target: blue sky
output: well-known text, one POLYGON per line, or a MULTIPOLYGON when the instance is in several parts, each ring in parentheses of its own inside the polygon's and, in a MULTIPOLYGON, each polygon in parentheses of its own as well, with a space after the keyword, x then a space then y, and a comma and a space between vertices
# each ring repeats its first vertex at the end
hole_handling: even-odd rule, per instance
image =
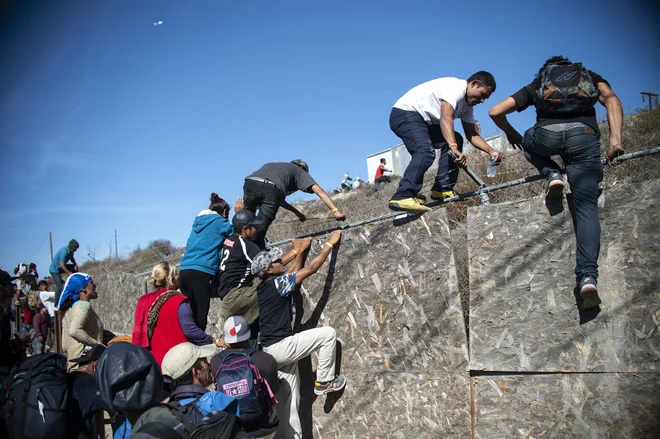
MULTIPOLYGON (((485 135, 497 132, 487 116, 489 107, 526 84, 546 58, 559 53, 582 62, 609 80, 627 112, 641 105, 640 91, 660 92, 659 9, 656 2, 639 0, 561 1, 552 2, 506 1, 331 2, 127 1, 18 2, 0 11, 0 149, 2 156, 0 227, 0 265, 10 270, 17 262, 36 262, 43 277, 49 263, 47 233, 52 230, 55 252, 74 237, 81 243, 77 261, 83 262, 88 252, 105 258, 117 229, 120 255, 153 239, 167 239, 184 246, 195 214, 207 206, 211 191, 231 201, 241 195, 243 178, 266 162, 305 158, 317 182, 326 189, 337 187, 344 172, 366 177, 366 155, 399 143, 387 125, 390 107, 405 91, 422 82, 447 75, 466 78, 476 70, 489 70, 499 83, 491 99, 474 110, 485 135)), ((532 110, 511 117, 515 126, 522 131, 534 123, 532 110)))

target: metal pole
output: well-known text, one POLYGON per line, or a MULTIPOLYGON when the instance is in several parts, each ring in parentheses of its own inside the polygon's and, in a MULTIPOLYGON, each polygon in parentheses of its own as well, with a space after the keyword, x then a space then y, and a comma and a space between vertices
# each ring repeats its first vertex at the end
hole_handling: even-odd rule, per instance
POLYGON ((50 258, 52 262, 53 256, 53 248, 52 237, 52 233, 53 232, 49 231, 49 235, 50 251, 50 258))

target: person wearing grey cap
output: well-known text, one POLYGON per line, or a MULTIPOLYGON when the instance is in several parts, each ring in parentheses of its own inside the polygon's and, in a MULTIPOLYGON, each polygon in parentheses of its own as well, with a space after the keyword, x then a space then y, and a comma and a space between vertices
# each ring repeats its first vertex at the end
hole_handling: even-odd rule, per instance
MULTIPOLYGON (((261 250, 254 242, 258 233, 258 227, 264 221, 248 210, 240 210, 233 216, 232 223, 235 233, 224 241, 219 269, 217 292, 218 297, 222 300, 218 327, 223 327, 225 320, 230 316, 238 315, 242 316, 249 322, 251 330, 251 336, 255 341, 259 330, 257 296, 256 291, 258 282, 251 273, 251 266, 253 259, 261 250)), ((293 249, 282 257, 284 264, 288 264, 295 256, 297 251, 293 249)))
POLYGON ((51 262, 49 269, 50 274, 56 286, 55 303, 57 304, 63 288, 63 283, 62 274, 70 275, 74 272, 78 272, 78 266, 76 260, 75 262, 74 254, 79 247, 79 243, 75 239, 71 239, 67 246, 63 247, 56 253, 51 262), (72 265, 66 264, 70 261, 72 265))
POLYGON ((293 292, 305 279, 318 271, 341 238, 341 230, 332 231, 328 241, 314 259, 304 268, 302 255, 297 255, 290 270, 287 274, 281 258, 281 250, 275 249, 269 252, 261 252, 253 260, 251 268, 253 275, 262 279, 262 283, 257 288, 261 330, 260 340, 264 351, 274 357, 279 367, 278 376, 287 382, 289 386, 283 386, 277 396, 280 409, 280 428, 286 438, 302 438, 302 430, 298 410, 300 400, 298 366, 297 361, 318 351, 317 378, 313 392, 318 395, 343 390, 347 379, 341 374, 335 375, 336 341, 336 331, 328 326, 309 329, 293 334, 293 292))

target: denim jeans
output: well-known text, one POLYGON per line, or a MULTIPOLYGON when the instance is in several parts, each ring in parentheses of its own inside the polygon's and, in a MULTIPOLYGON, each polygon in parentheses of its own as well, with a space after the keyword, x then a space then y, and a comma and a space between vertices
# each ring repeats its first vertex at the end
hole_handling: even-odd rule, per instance
POLYGON ((45 342, 42 343, 39 339, 35 336, 31 343, 33 352, 32 353, 33 355, 37 355, 42 353, 44 352, 44 348, 45 342))
POLYGON ((246 179, 243 187, 244 193, 243 198, 244 204, 244 208, 251 211, 256 214, 259 219, 263 221, 259 226, 257 236, 254 242, 260 249, 265 250, 266 245, 265 239, 268 228, 275 219, 281 203, 285 199, 278 188, 270 184, 253 180, 246 179))
MULTIPOLYGON (((397 190, 392 199, 399 200, 414 197, 421 191, 425 172, 429 169, 435 159, 437 149, 441 150, 438 166, 438 170, 432 190, 440 191, 445 190, 452 190, 458 178, 458 167, 448 153, 449 149, 448 144, 443 136, 439 125, 427 125, 422 116, 415 112, 393 108, 390 115, 390 128, 403 142, 406 148, 413 158, 407 167, 397 190)), ((463 147, 463 137, 455 131, 456 142, 461 152, 463 147)))
POLYGON ((63 284, 62 277, 61 273, 57 272, 50 272, 51 278, 53 279, 55 286, 55 306, 57 307, 60 296, 63 289, 63 284))
POLYGON ((561 132, 555 132, 538 127, 529 129, 525 133, 522 145, 526 159, 538 169, 541 174, 547 177, 560 167, 550 156, 559 155, 563 160, 570 185, 575 211, 575 227, 577 250, 575 272, 578 283, 586 275, 598 276, 598 256, 600 248, 600 225, 598 215, 598 195, 599 183, 603 178, 603 167, 601 162, 599 134, 586 125, 561 132))

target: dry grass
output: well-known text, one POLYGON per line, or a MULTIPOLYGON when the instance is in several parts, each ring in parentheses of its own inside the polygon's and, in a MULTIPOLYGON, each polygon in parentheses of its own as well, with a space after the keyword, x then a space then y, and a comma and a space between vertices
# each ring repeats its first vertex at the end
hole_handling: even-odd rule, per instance
MULTIPOLYGON (((307 202, 294 203, 309 218, 303 224, 290 212, 280 209, 276 220, 269 230, 270 240, 277 241, 325 230, 338 225, 319 199, 307 202)), ((336 205, 346 215, 349 222, 355 222, 390 213, 387 203, 399 183, 396 178, 392 183, 380 185, 376 192, 369 185, 347 194, 333 196, 336 205)), ((439 207, 446 209, 450 223, 460 293, 463 299, 466 321, 468 325, 468 295, 469 279, 466 223, 467 209, 480 203, 478 196, 467 200, 439 207)), ((660 110, 639 112, 624 118, 624 147, 628 153, 660 145, 660 110)), ((508 149, 504 154, 503 163, 499 166, 497 175, 491 179, 485 176, 488 158, 485 154, 477 153, 469 155, 469 166, 489 185, 501 183, 537 174, 536 170, 524 157, 520 151, 508 149)), ((631 183, 660 177, 660 156, 649 156, 626 162, 620 166, 606 171, 603 186, 609 186, 622 182, 631 183)), ((145 250, 137 249, 127 259, 110 259, 85 264, 84 269, 98 274, 103 267, 110 272, 119 272, 136 274, 148 271, 162 259, 151 247, 145 250)), ((534 182, 489 193, 490 203, 497 203, 528 199, 542 195, 544 190, 544 182, 534 182)), ((153 241, 154 246, 165 260, 179 262, 184 250, 171 247, 168 241, 153 241)), ((455 189, 459 194, 476 189, 476 184, 462 171, 455 189)), ((426 173, 422 193, 430 199, 430 191, 435 175, 436 167, 426 173)), ((608 129, 606 124, 602 126, 601 147, 603 155, 608 146, 608 129)))

